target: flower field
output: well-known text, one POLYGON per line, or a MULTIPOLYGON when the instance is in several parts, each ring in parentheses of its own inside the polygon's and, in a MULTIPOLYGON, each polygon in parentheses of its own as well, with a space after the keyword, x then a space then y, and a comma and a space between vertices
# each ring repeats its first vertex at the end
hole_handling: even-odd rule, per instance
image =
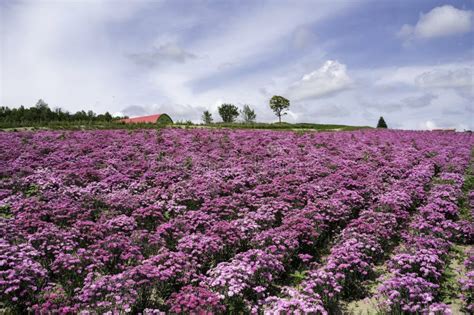
POLYGON ((472 170, 473 136, 469 133, 360 130, 352 132, 314 133, 202 129, 167 129, 155 130, 0 132, 0 312, 21 313, 25 312, 70 314, 123 313, 144 314, 287 313, 338 314, 350 301, 368 298, 376 302, 373 309, 385 314, 451 314, 451 308, 443 299, 444 274, 454 246, 459 243, 472 250, 465 257, 465 275, 456 279, 459 299, 464 312, 474 311, 474 227, 472 223, 474 192, 466 189, 468 175, 472 170))

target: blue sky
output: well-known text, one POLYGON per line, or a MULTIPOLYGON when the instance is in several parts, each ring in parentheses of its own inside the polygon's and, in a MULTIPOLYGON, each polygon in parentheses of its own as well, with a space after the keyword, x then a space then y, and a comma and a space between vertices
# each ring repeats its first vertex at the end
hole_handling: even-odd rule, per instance
POLYGON ((361 0, 341 1, 276 1, 180 1, 4 1, 0 0, 1 20, 0 26, 1 44, 0 94, 1 106, 31 106, 41 97, 52 106, 74 111, 81 109, 124 114, 131 116, 167 111, 174 119, 199 121, 203 110, 210 110, 218 121, 217 108, 223 101, 239 105, 248 104, 255 109, 259 121, 276 121, 268 106, 271 95, 282 95, 290 99, 291 107, 285 121, 374 125, 381 114, 391 127, 409 129, 457 128, 461 130, 474 128, 474 1, 369 1, 361 0))

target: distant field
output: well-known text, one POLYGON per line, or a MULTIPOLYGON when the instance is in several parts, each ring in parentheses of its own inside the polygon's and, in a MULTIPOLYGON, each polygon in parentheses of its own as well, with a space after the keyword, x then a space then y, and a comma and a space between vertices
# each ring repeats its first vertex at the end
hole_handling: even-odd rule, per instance
MULTIPOLYGON (((53 130, 0 132, 0 313, 17 314, 31 313, 152 314, 281 314, 297 310, 302 314, 445 314, 468 311, 473 298, 474 277, 473 222, 474 190, 474 137, 470 133, 424 132, 367 129, 344 132, 277 132, 273 130, 212 129, 203 127, 124 130, 53 130)), ((348 126, 300 124, 287 126, 299 130, 343 129, 348 126)))
POLYGON ((326 124, 300 123, 293 124, 287 123, 258 123, 250 124, 234 123, 230 124, 226 123, 218 123, 210 125, 202 125, 205 127, 229 128, 242 129, 258 129, 281 130, 316 130, 327 131, 331 130, 340 131, 347 131, 354 130, 372 128, 367 126, 350 126, 346 125, 326 124))
POLYGON ((166 127, 185 128, 219 128, 242 129, 262 129, 275 130, 324 131, 348 131, 372 128, 367 126, 356 126, 329 124, 323 124, 301 123, 294 124, 286 123, 255 123, 251 124, 237 123, 216 123, 208 125, 185 123, 177 123, 170 125, 148 124, 144 123, 134 124, 112 123, 87 123, 89 122, 77 123, 51 122, 47 124, 38 123, 33 125, 12 125, 8 124, 0 125, 0 130, 9 131, 32 130, 68 130, 101 129, 154 129, 166 127))

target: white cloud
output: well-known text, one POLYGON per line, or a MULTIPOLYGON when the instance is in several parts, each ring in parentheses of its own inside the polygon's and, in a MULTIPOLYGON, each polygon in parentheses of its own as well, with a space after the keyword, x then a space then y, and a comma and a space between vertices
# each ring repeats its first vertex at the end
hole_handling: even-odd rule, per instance
POLYGON ((436 7, 426 14, 421 14, 419 19, 415 26, 407 24, 403 25, 398 34, 402 38, 409 39, 420 38, 431 39, 429 38, 444 37, 459 34, 463 34, 472 31, 473 11, 458 9, 450 5, 445 5, 443 6, 436 7))
POLYGON ((422 87, 445 88, 456 88, 473 87, 474 75, 473 68, 464 67, 466 68, 448 69, 434 69, 430 71, 425 72, 419 75, 415 78, 415 82, 418 86, 422 87))
POLYGON ((364 101, 360 104, 364 107, 371 110, 386 114, 386 113, 390 113, 399 112, 403 109, 402 104, 399 103, 392 100, 382 100, 378 99, 380 100, 374 100, 364 101))
MULTIPOLYGON (((384 116, 390 127, 409 129, 457 128, 459 130, 474 129, 474 109, 472 105, 474 101, 474 93, 465 93, 470 87, 462 87, 461 80, 454 80, 448 76, 449 81, 442 84, 436 80, 438 86, 420 86, 415 79, 425 73, 448 73, 472 67, 470 62, 463 63, 452 63, 432 65, 399 67, 387 67, 371 69, 355 69, 351 71, 351 75, 357 82, 357 89, 336 96, 342 100, 337 100, 337 104, 350 104, 351 114, 343 117, 356 117, 356 112, 362 112, 362 121, 374 121, 374 125, 379 116, 384 116)), ((321 99, 315 103, 322 103, 321 99)))
POLYGON ((127 90, 122 87, 127 86, 123 72, 125 68, 122 63, 120 54, 113 49, 113 40, 108 37, 104 25, 130 19, 143 4, 124 3, 115 10, 110 10, 110 5, 103 1, 82 3, 74 2, 21 1, 0 9, 6 11, 2 13, 2 50, 3 54, 0 68, 2 73, 0 88, 3 92, 1 100, 2 105, 11 106, 33 106, 40 97, 54 107, 58 106, 71 111, 92 109, 97 112, 115 111, 119 108, 113 108, 114 101, 122 99, 127 90))
POLYGON ((123 117, 127 115, 119 111, 117 112, 115 112, 111 115, 114 117, 123 117))
POLYGON ((120 113, 122 113, 125 115, 130 116, 128 117, 143 116, 152 114, 156 114, 154 112, 150 112, 149 109, 143 107, 138 105, 130 105, 132 106, 128 106, 120 111, 120 113))
POLYGON ((293 35, 293 43, 292 41, 293 46, 297 49, 304 49, 312 46, 313 42, 316 40, 316 36, 312 30, 309 27, 305 26, 301 26, 296 29, 293 35))
MULTIPOLYGON (((259 120, 266 121, 273 120, 274 116, 268 107, 268 98, 275 94, 282 95, 288 88, 307 67, 301 66, 304 61, 318 62, 323 60, 320 47, 307 47, 306 54, 297 60, 287 60, 282 63, 276 62, 270 67, 266 67, 257 71, 247 71, 266 62, 288 48, 287 41, 303 26, 311 25, 324 18, 351 8, 356 3, 350 2, 328 2, 314 14, 307 14, 316 4, 312 2, 305 2, 297 6, 270 1, 253 11, 236 12, 236 16, 214 26, 212 31, 187 43, 186 49, 199 56, 186 64, 168 63, 150 71, 146 75, 150 83, 160 95, 164 96, 164 103, 202 105, 213 111, 214 103, 219 99, 236 104, 243 103, 254 104, 259 120), (268 95, 260 93, 263 87, 268 95)), ((194 119, 199 120, 200 115, 194 119)))
POLYGON ((27 0, 2 7, 1 36, 4 45, 1 68, 1 104, 11 106, 32 105, 41 97, 52 106, 58 106, 71 111, 92 109, 97 112, 117 112, 136 104, 148 109, 164 104, 181 116, 181 106, 189 119, 199 120, 200 114, 189 107, 213 110, 217 99, 229 102, 254 104, 259 120, 269 121, 275 118, 268 107, 268 98, 274 94, 281 94, 307 69, 324 60, 322 48, 307 44, 311 37, 310 27, 323 20, 361 4, 350 1, 334 1, 303 2, 298 5, 269 1, 262 4, 240 6, 232 5, 236 10, 230 14, 221 6, 201 5, 197 2, 188 2, 189 10, 181 10, 182 3, 147 1, 59 1, 27 0), (289 44, 294 48, 305 48, 298 60, 277 60, 288 48, 289 44), (276 58, 274 65, 254 71, 262 62, 276 58), (269 95, 261 94, 259 88, 265 88, 269 95), (136 67, 136 61, 144 66, 136 67))
POLYGON ((430 120, 427 120, 419 125, 420 129, 425 129, 430 130, 437 129, 439 128, 435 122, 430 120))
POLYGON ((196 58, 196 55, 188 52, 183 49, 175 43, 167 43, 158 47, 154 47, 151 51, 139 53, 129 54, 128 57, 133 61, 139 65, 142 65, 148 67, 152 67, 169 61, 179 63, 185 63, 187 60, 196 58))
POLYGON ((379 87, 392 88, 396 86, 405 86, 429 88, 466 88, 473 87, 474 73, 474 66, 469 62, 463 63, 450 63, 434 65, 418 66, 411 66, 391 68, 383 68, 378 70, 379 78, 375 80, 375 85, 379 87))
POLYGON ((329 60, 324 63, 322 67, 314 71, 303 76, 302 79, 292 84, 289 89, 288 93, 289 97, 296 101, 300 100, 317 98, 342 91, 349 88, 353 82, 346 71, 346 65, 340 63, 337 61, 329 60))
POLYGON ((403 105, 404 105, 410 108, 422 108, 431 105, 432 101, 438 98, 438 96, 430 93, 429 93, 418 96, 410 96, 403 99, 402 100, 403 105))
MULTIPOLYGON (((275 94, 295 93, 296 98, 290 97, 291 111, 284 121, 296 121, 374 125, 382 113, 390 125, 412 128, 429 119, 442 127, 461 123, 473 129, 472 108, 473 93, 460 94, 460 90, 468 90, 465 68, 472 69, 472 62, 432 65, 365 69, 352 60, 349 73, 341 62, 327 62, 326 50, 339 54, 324 37, 324 22, 361 5, 360 1, 303 1, 298 4, 271 1, 243 7, 230 14, 221 7, 204 6, 192 1, 187 3, 193 9, 179 11, 183 3, 164 2, 158 9, 155 1, 35 1, 16 2, 3 8, 0 35, 3 45, 0 83, 0 104, 9 106, 32 105, 42 97, 52 106, 60 106, 71 111, 92 109, 97 112, 119 112, 137 115, 144 113, 168 112, 176 119, 200 121, 202 110, 209 109, 218 120, 216 109, 223 102, 230 102, 240 106, 247 102, 256 110, 258 121, 271 121, 276 119, 268 106, 268 99, 275 94), (137 67, 127 56, 134 53, 146 67, 137 67), (320 43, 314 46, 312 29, 318 29, 320 43), (373 102, 367 106, 362 100, 368 98, 373 102), (358 85, 346 91, 354 80, 358 85), (447 106, 452 111, 445 113, 447 106)), ((333 44, 346 39, 334 36, 333 44)), ((408 33, 414 30, 407 26, 408 33)))
POLYGON ((469 62, 462 63, 451 63, 434 65, 420 66, 412 66, 393 68, 384 68, 377 70, 379 77, 374 83, 374 88, 383 89, 388 93, 392 92, 397 93, 403 89, 409 89, 413 92, 422 91, 429 94, 437 94, 441 90, 450 90, 456 93, 460 96, 472 102, 474 98, 474 66, 469 62))

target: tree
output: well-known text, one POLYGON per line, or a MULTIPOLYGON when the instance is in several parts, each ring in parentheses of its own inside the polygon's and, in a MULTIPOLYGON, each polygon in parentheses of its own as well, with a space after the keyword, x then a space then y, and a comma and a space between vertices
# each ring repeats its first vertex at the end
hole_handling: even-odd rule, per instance
POLYGON ((231 104, 222 104, 222 105, 218 107, 218 111, 224 123, 231 123, 235 121, 235 119, 239 116, 239 112, 237 107, 235 105, 231 104))
POLYGON ((80 121, 84 121, 88 119, 87 113, 83 110, 79 111, 77 111, 73 116, 73 120, 80 121))
POLYGON ((39 99, 36 104, 35 107, 41 110, 49 109, 49 107, 47 103, 41 99, 39 99))
MULTIPOLYGON (((92 123, 118 120, 119 117, 114 117, 108 112, 98 115, 90 109, 88 112, 83 111, 79 111, 74 114, 63 110, 59 107, 54 107, 52 110, 47 103, 40 99, 35 105, 29 108, 25 108, 22 104, 20 107, 11 109, 4 106, 0 108, 0 126, 14 127, 19 126, 29 126, 41 124, 47 124, 51 122, 80 122, 88 120, 92 123)), ((164 117, 170 118, 166 115, 160 115, 160 123, 164 117)), ((172 123, 171 119, 168 120, 172 123)))
POLYGON ((242 110, 241 113, 242 116, 245 123, 251 123, 255 122, 256 118, 256 115, 253 109, 251 109, 249 105, 244 105, 242 110))
POLYGON ((269 103, 270 107, 274 112, 279 119, 280 124, 281 122, 281 116, 287 114, 285 111, 289 108, 290 104, 289 100, 281 96, 274 95, 270 100, 269 103))
POLYGON ((51 119, 52 113, 47 103, 40 99, 38 101, 33 109, 36 115, 34 115, 38 118, 36 119, 42 121, 47 121, 51 119))
POLYGON ((104 115, 104 120, 108 122, 112 121, 113 119, 112 115, 107 111, 104 115))
POLYGON ((202 120, 204 124, 211 124, 213 121, 212 114, 207 110, 203 112, 202 116, 202 120))
POLYGON ((87 113, 87 116, 89 120, 94 120, 94 119, 96 116, 96 114, 91 110, 90 109, 87 113))
POLYGON ((383 117, 381 116, 379 119, 377 126, 377 128, 386 128, 384 129, 388 128, 388 127, 383 117))

